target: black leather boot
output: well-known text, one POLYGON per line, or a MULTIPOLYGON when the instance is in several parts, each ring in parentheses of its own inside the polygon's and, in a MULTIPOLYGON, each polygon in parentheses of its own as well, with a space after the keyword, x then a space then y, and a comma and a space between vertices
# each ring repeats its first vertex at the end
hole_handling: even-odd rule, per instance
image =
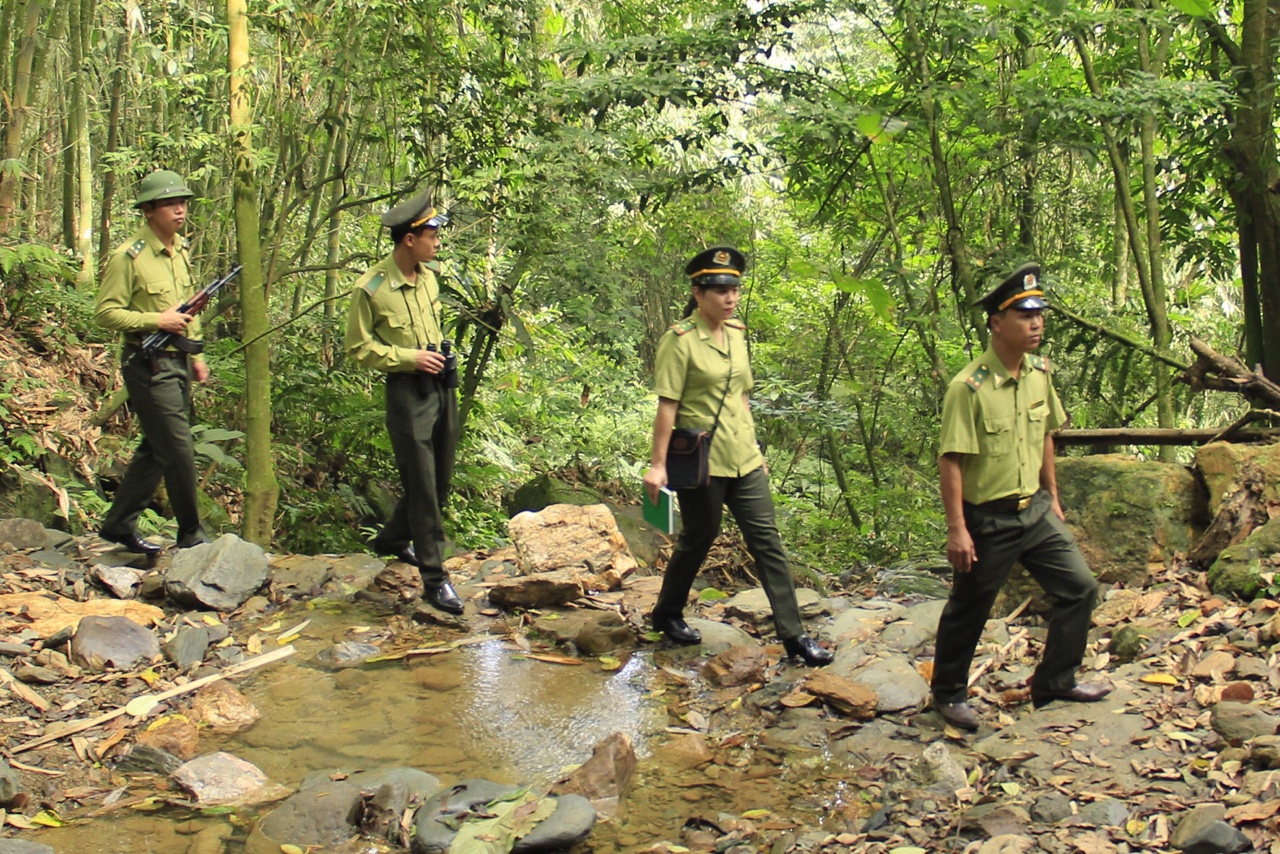
POLYGON ((834 658, 834 653, 818 644, 815 640, 806 635, 802 635, 796 638, 785 639, 783 643, 785 651, 789 656, 801 658, 806 665, 813 667, 827 666, 834 658))

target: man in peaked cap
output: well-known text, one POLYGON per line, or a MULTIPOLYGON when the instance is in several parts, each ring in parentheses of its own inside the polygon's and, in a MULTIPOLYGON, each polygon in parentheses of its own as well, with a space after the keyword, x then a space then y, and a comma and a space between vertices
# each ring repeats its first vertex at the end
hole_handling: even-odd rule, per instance
POLYGON ((992 606, 1014 563, 1021 561, 1052 601, 1049 630, 1042 659, 1030 681, 1030 697, 1037 708, 1053 700, 1098 701, 1112 689, 1104 683, 1076 683, 1076 672, 1082 660, 1099 587, 1066 525, 1057 490, 1052 432, 1066 422, 1066 415, 1052 384, 1048 359, 1031 354, 1042 343, 1044 302, 1038 263, 1024 264, 978 302, 987 312, 992 345, 952 380, 944 397, 939 469, 947 527, 947 555, 954 571, 952 589, 939 622, 932 684, 933 704, 945 721, 962 729, 977 730, 980 718, 967 702, 969 668, 992 606))
POLYGON ((436 209, 429 189, 389 209, 380 220, 389 230, 394 247, 391 253, 361 276, 352 291, 345 342, 348 355, 359 364, 386 373, 386 422, 404 492, 390 518, 373 542, 375 550, 419 567, 423 582, 425 602, 440 610, 459 615, 465 610, 444 569, 443 508, 448 498, 458 437, 455 370, 448 370, 449 346, 443 336, 442 307, 433 262, 440 247, 439 228, 447 223, 447 216, 436 209))
POLYGON ((177 546, 183 548, 208 542, 198 515, 194 446, 189 423, 192 378, 203 384, 210 374, 201 354, 202 336, 199 317, 177 310, 195 291, 187 242, 179 233, 185 223, 192 192, 179 174, 159 169, 141 180, 134 206, 141 211, 146 221, 110 255, 98 293, 95 320, 103 327, 123 332, 122 372, 131 407, 144 433, 100 529, 100 536, 133 552, 153 556, 161 548, 137 536, 136 519, 149 505, 162 476, 177 520, 177 546), (147 361, 136 357, 143 338, 158 330, 176 334, 175 343, 147 361))

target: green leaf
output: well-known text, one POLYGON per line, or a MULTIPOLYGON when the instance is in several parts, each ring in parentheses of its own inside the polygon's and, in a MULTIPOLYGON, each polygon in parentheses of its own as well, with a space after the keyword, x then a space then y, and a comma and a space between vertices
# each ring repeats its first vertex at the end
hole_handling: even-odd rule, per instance
POLYGON ((1201 616, 1198 610, 1193 609, 1182 612, 1177 621, 1180 628, 1186 628, 1198 620, 1201 616))
POLYGON ((1214 10, 1212 5, 1206 0, 1170 0, 1171 4, 1179 10, 1191 17, 1202 18, 1208 18, 1213 14, 1214 10))
POLYGON ((707 587, 701 591, 698 597, 699 601, 708 602, 721 600, 729 598, 730 595, 714 587, 707 587))

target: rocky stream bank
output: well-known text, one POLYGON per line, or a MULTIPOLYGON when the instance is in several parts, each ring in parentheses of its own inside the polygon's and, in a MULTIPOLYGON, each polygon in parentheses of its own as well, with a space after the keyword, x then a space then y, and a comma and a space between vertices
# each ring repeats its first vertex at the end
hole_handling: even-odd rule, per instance
MULTIPOLYGON (((1182 523, 1152 522, 1141 531, 1155 542, 1136 574, 1121 578, 1102 535, 1089 543, 1106 582, 1086 665, 1116 690, 1096 705, 1057 702, 1033 711, 1025 687, 1045 633, 1036 598, 1015 587, 999 618, 990 620, 975 665, 971 700, 985 722, 975 735, 950 730, 928 707, 927 680, 947 572, 938 564, 900 565, 837 590, 799 592, 809 630, 837 652, 831 667, 810 671, 783 658, 761 589, 702 590, 687 612, 705 640, 698 648, 670 648, 643 625, 661 580, 636 560, 606 507, 556 505, 512 519, 510 548, 454 557, 449 564, 467 612, 458 619, 421 606, 414 569, 363 555, 271 555, 231 535, 147 565, 95 538, 74 538, 27 519, 0 520, 0 803, 5 810, 0 852, 156 851, 165 854, 334 851, 976 852, 1280 851, 1280 605, 1264 591, 1248 600, 1210 591, 1208 577, 1181 557, 1191 538, 1166 534, 1182 523), (465 733, 446 729, 485 668, 524 667, 527 695, 502 678, 484 702, 507 710, 489 740, 555 742, 542 765, 495 762, 465 733), (630 730, 587 735, 572 718, 520 728, 525 712, 612 683, 629 688, 630 730), (375 745, 376 730, 333 721, 335 707, 373 719, 384 711, 397 730, 375 745), (146 841, 106 843, 127 819, 146 818, 146 841), (414 694, 400 697, 385 686, 407 678, 414 694), (560 681, 571 670, 587 681, 560 681)), ((1269 584, 1274 552, 1255 559, 1255 587, 1269 584)), ((606 692, 586 719, 619 702, 606 692)), ((1095 507, 1117 506, 1100 491, 1095 507)))

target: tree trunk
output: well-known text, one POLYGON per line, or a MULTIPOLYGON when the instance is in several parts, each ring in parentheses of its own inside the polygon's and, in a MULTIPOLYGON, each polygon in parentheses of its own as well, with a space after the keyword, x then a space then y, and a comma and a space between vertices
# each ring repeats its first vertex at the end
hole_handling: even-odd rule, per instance
MULTIPOLYGON (((75 188, 76 230, 73 248, 81 262, 76 277, 76 289, 87 291, 93 289, 95 278, 92 238, 93 208, 93 175, 89 131, 88 90, 88 72, 85 49, 88 40, 82 33, 92 27, 92 0, 70 0, 69 40, 72 50, 73 77, 72 82, 72 110, 71 123, 74 128, 75 171, 73 184, 75 188)), ((64 204, 71 204, 71 199, 64 199, 64 204)))
POLYGON ((245 348, 245 406, 246 482, 242 534, 245 539, 265 547, 270 546, 279 491, 272 461, 270 343, 269 336, 258 337, 268 326, 266 290, 264 285, 252 147, 252 112, 246 77, 250 69, 248 21, 246 0, 227 0, 230 91, 230 128, 234 158, 233 191, 236 230, 240 261, 243 265, 240 296, 244 339, 253 342, 245 348))
MULTIPOLYGON (((112 70, 106 147, 104 153, 107 157, 116 151, 119 139, 123 93, 123 84, 129 37, 127 30, 118 34, 115 55, 115 64, 112 70)), ((104 170, 99 236, 98 259, 99 268, 104 267, 111 251, 111 212, 116 186, 116 170, 112 167, 104 170)))
MULTIPOLYGON (((1148 307, 1154 344, 1157 350, 1167 351, 1172 341, 1172 331, 1168 317, 1160 223, 1160 199, 1157 191, 1155 142, 1156 120, 1154 113, 1148 110, 1141 119, 1140 135, 1147 251, 1150 274, 1150 303, 1148 307)), ((1157 79, 1162 74, 1168 39, 1163 31, 1157 35, 1156 50, 1152 52, 1146 23, 1139 21, 1138 51, 1143 73, 1157 79)), ((1170 371, 1158 362, 1153 364, 1158 425, 1167 429, 1176 426, 1170 371)), ((1175 457, 1173 448, 1161 447, 1159 456, 1162 462, 1173 462, 1175 457)))
POLYGON ((32 70, 37 44, 38 27, 48 4, 42 0, 28 0, 20 39, 12 89, 5 94, 8 108, 4 147, 5 168, 0 169, 0 233, 10 233, 14 231, 16 201, 23 171, 21 167, 22 150, 21 144, 28 113, 28 99, 31 93, 33 80, 32 70))
POLYGON ((983 313, 976 303, 980 296, 977 290, 970 261, 965 233, 954 202, 948 164, 943 150, 937 104, 933 92, 935 83, 914 11, 908 3, 902 9, 906 30, 909 61, 915 68, 920 96, 920 105, 929 136, 933 182, 937 190, 946 228, 946 247, 953 266, 953 286, 962 314, 967 316, 983 347, 987 347, 988 333, 983 313))

